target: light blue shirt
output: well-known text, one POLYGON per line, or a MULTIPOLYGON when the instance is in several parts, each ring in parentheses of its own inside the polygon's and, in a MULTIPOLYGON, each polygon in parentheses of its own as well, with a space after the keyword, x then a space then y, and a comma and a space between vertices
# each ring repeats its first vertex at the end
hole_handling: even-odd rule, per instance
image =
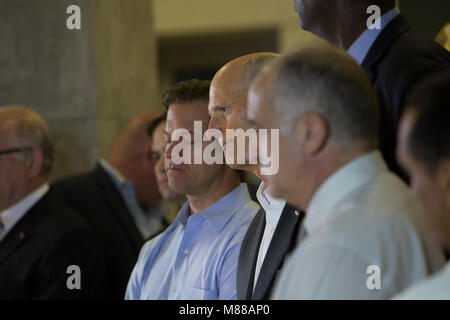
POLYGON ((381 16, 380 20, 380 29, 366 29, 351 46, 348 50, 347 53, 354 58, 359 65, 361 65, 370 49, 377 38, 385 27, 400 13, 397 7, 388 12, 381 16))
POLYGON ((190 215, 189 201, 185 204, 172 224, 160 235, 145 244, 140 253, 138 261, 131 275, 127 288, 125 298, 129 300, 151 300, 155 299, 170 300, 175 299, 190 300, 197 300, 236 299, 236 273, 240 246, 248 227, 260 207, 251 200, 246 184, 242 184, 200 214, 190 215))
POLYGON ((99 163, 110 177, 124 200, 127 207, 133 216, 137 226, 144 239, 147 239, 161 231, 165 226, 163 217, 156 209, 150 209, 146 212, 143 211, 138 202, 133 183, 127 180, 114 168, 105 160, 101 159, 99 163))

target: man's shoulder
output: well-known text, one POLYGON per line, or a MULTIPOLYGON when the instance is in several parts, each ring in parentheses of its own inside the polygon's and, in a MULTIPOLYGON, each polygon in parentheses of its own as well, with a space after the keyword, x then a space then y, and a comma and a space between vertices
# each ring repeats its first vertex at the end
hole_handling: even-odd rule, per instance
POLYGON ((86 221, 81 216, 61 202, 59 198, 55 196, 55 194, 52 190, 29 211, 36 215, 42 215, 42 224, 48 228, 53 230, 58 234, 74 230, 82 230, 91 231, 86 221))
MULTIPOLYGON (((79 174, 69 177, 61 179, 53 183, 51 187, 57 197, 66 204, 78 212, 81 211, 95 211, 95 207, 106 203, 106 200, 101 196, 104 191, 118 192, 112 182, 107 180, 108 178, 96 168, 95 170, 79 174)), ((121 198, 118 193, 116 199, 120 200, 121 198)))
POLYGON ((233 216, 231 220, 224 229, 225 232, 230 232, 230 229, 236 229, 244 232, 245 233, 255 217, 258 212, 261 208, 257 203, 252 200, 244 204, 233 216))
POLYGON ((418 234, 416 217, 417 213, 411 196, 405 183, 391 172, 386 172, 341 202, 333 209, 335 217, 317 233, 316 237, 324 244, 329 243, 337 246, 353 248, 357 251, 364 252, 373 247, 379 246, 381 242, 392 242, 394 248, 395 238, 410 237, 418 234))
POLYGON ((84 192, 86 191, 86 187, 93 187, 97 186, 95 175, 95 170, 86 172, 67 177, 59 179, 52 184, 52 188, 58 191, 66 191, 75 190, 79 191, 84 192))
POLYGON ((384 81, 390 82, 395 86, 407 86, 407 81, 415 81, 428 74, 445 70, 450 67, 450 53, 444 48, 434 41, 422 36, 413 30, 411 30, 394 39, 389 47, 386 51, 377 65, 377 71, 378 75, 384 81))
POLYGON ((430 299, 435 300, 450 300, 450 289, 448 285, 450 281, 450 267, 448 264, 446 267, 436 274, 419 282, 419 283, 407 289, 403 292, 394 297, 394 299, 399 300, 426 300, 430 299))

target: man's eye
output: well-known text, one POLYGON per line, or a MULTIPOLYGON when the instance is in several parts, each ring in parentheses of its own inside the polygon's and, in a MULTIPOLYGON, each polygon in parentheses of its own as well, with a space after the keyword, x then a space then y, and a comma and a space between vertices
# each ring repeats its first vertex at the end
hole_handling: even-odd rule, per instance
POLYGON ((153 151, 150 154, 150 159, 152 160, 156 160, 156 161, 160 159, 161 156, 159 152, 153 151))

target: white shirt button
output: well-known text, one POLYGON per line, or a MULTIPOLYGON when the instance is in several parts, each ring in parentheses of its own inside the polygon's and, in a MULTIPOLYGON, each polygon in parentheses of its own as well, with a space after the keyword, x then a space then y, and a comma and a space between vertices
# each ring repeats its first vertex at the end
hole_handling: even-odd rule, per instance
POLYGON ((270 230, 271 234, 272 233, 274 232, 274 228, 272 227, 270 230))
POLYGON ((185 251, 184 249, 184 254, 188 254, 189 252, 190 251, 186 249, 185 251))
POLYGON ((174 286, 170 289, 174 292, 176 292, 177 288, 174 286))

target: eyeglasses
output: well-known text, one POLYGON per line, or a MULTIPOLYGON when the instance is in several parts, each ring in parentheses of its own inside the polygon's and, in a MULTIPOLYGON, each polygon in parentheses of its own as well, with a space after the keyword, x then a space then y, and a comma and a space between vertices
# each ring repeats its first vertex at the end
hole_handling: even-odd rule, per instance
POLYGON ((23 148, 14 148, 1 151, 0 152, 0 156, 8 154, 16 153, 21 152, 31 151, 34 148, 29 147, 25 147, 23 148))

